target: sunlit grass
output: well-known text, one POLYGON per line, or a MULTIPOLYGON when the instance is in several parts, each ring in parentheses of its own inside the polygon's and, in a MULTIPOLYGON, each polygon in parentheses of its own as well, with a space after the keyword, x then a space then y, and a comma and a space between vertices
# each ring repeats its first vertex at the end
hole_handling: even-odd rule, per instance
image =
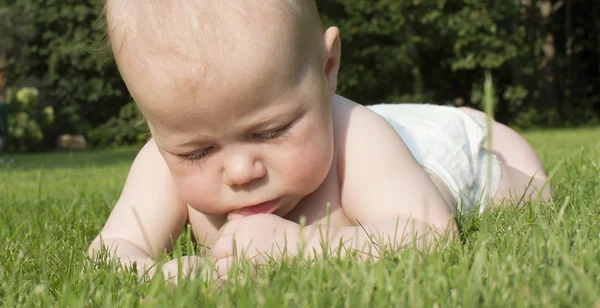
MULTIPOLYGON (((118 197, 136 149, 77 153, 59 153, 5 157, 0 169, 0 304, 7 307, 18 306, 187 306, 249 307, 264 306, 358 306, 363 307, 438 306, 594 306, 600 299, 600 225, 600 129, 528 132, 524 135, 534 146, 549 169, 558 169, 554 178, 555 201, 548 204, 531 204, 520 210, 508 207, 478 216, 458 217, 462 233, 461 240, 439 244, 429 255, 409 248, 400 253, 389 253, 377 264, 327 259, 309 263, 294 259, 260 268, 256 279, 251 279, 247 272, 239 272, 223 287, 201 281, 181 281, 177 288, 172 288, 158 278, 140 283, 135 275, 116 271, 110 264, 93 264, 87 260, 86 249, 105 221, 118 197)), ((174 255, 181 255, 193 250, 182 236, 174 255)))

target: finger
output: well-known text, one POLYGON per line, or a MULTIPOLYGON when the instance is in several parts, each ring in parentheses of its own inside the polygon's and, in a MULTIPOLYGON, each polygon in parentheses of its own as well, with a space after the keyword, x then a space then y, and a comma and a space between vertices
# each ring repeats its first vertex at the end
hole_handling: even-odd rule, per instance
POLYGON ((221 287, 228 281, 228 277, 226 276, 224 276, 217 279, 217 286, 221 287))
POLYGON ((244 220, 238 219, 235 220, 226 222, 221 228, 218 233, 218 237, 227 236, 234 234, 239 228, 240 226, 240 223, 244 220))
POLYGON ((183 260, 182 264, 182 277, 192 280, 199 278, 203 281, 208 281, 213 280, 217 278, 217 274, 206 261, 206 259, 195 256, 188 256, 180 258, 183 260))
POLYGON ((231 257, 227 257, 222 259, 217 260, 215 264, 215 267, 217 274, 218 281, 225 281, 228 279, 228 275, 231 268, 235 259, 232 255, 231 257))
POLYGON ((244 219, 242 218, 246 217, 240 214, 234 213, 229 213, 227 217, 227 221, 230 222, 237 220, 244 219))
POLYGON ((214 260, 217 260, 233 256, 234 248, 234 240, 233 235, 227 235, 229 236, 222 237, 217 240, 211 249, 211 255, 214 260))

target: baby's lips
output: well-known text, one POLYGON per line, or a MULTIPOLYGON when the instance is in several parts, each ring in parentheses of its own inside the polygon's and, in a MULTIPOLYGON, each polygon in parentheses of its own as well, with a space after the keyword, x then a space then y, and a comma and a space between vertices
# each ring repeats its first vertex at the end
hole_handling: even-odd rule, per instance
POLYGON ((272 200, 255 205, 233 210, 227 213, 227 220, 229 221, 253 215, 260 214, 270 214, 274 212, 277 208, 278 203, 281 198, 277 198, 272 200))

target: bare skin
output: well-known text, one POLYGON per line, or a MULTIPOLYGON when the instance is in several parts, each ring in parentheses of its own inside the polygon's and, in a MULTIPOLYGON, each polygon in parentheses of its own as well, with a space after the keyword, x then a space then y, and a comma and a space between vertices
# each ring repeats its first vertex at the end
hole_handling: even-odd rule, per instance
MULTIPOLYGON (((454 200, 443 182, 418 164, 401 138, 383 118, 366 108, 335 94, 341 49, 339 30, 334 27, 318 32, 311 41, 312 49, 296 50, 304 45, 292 42, 277 45, 281 33, 265 33, 263 27, 272 26, 257 23, 244 29, 261 37, 223 46, 230 58, 213 63, 213 78, 205 83, 187 59, 194 56, 166 58, 114 43, 121 49, 116 54, 117 63, 130 92, 147 119, 153 136, 136 157, 121 196, 103 229, 88 250, 93 257, 103 244, 125 264, 134 264, 153 275, 155 260, 171 248, 186 223, 190 225, 198 243, 211 248, 211 258, 216 262, 218 279, 225 280, 237 251, 256 257, 252 260, 260 264, 268 253, 277 257, 280 247, 286 247, 288 254, 320 255, 322 234, 330 234, 326 242, 335 250, 342 240, 344 247, 378 257, 370 238, 374 236, 395 247, 406 246, 416 233, 420 245, 427 245, 436 235, 457 234, 453 214, 454 200), (298 251, 299 243, 305 243, 306 251, 298 251), (227 62, 226 70, 217 70, 227 62)), ((523 191, 529 181, 525 177, 503 176, 496 198, 505 198, 508 191, 523 191)), ((203 255, 184 259, 184 272, 196 268, 206 268, 203 255)), ((529 162, 511 161, 510 165, 501 161, 502 170, 517 170, 528 175, 529 162)), ((178 260, 174 260, 163 267, 164 274, 172 276, 176 273, 178 260)), ((305 37, 295 34, 297 24, 289 23, 279 27, 292 34, 283 37, 305 37)), ((533 150, 523 147, 524 154, 537 158, 533 150)), ((117 32, 111 35, 113 42, 124 38, 117 32)), ((501 154, 504 148, 501 143, 496 150, 501 154)))

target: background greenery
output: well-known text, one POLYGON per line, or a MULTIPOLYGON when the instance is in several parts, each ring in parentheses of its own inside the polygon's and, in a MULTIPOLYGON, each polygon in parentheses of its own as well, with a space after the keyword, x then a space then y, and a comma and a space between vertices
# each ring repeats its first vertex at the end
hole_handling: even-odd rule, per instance
MULTIPOLYGON (((139 148, 68 153, 9 155, 0 166, 0 246, 0 307, 196 307, 531 307, 599 307, 600 299, 600 187, 600 129, 591 129, 535 131, 525 134, 549 169, 553 171, 554 202, 527 204, 522 210, 509 206, 477 215, 457 217, 462 233, 461 239, 451 242, 441 241, 431 253, 425 253, 409 247, 402 252, 389 251, 377 264, 362 263, 350 258, 344 260, 326 259, 311 263, 295 260, 261 268, 255 280, 242 272, 235 272, 229 283, 219 289, 214 282, 184 280, 173 290, 157 276, 153 281, 138 282, 135 275, 119 272, 109 263, 91 263, 86 256, 87 247, 102 227, 120 194, 129 168, 139 148)), ((194 247, 185 232, 175 252, 164 259, 193 253, 194 247)))
MULTIPOLYGON (((596 0, 507 0, 499 1, 459 0, 318 0, 325 24, 340 26, 344 44, 339 93, 362 103, 408 101, 440 104, 481 106, 484 71, 489 69, 493 73, 496 98, 496 116, 500 121, 520 128, 574 126, 598 123, 600 115, 600 2, 596 0)), ((121 80, 104 39, 103 21, 101 16, 103 0, 0 0, 0 54, 4 55, 9 65, 5 78, 14 95, 23 86, 36 87, 40 93, 34 108, 53 107, 54 117, 53 123, 38 123, 43 135, 40 141, 24 148, 12 141, 12 150, 35 150, 52 148, 58 135, 64 133, 83 133, 94 146, 107 146, 137 143, 144 139, 144 128, 137 125, 137 113, 121 80)), ((37 111, 10 106, 12 118, 16 116, 15 111, 33 113, 37 111)), ((9 94, 9 101, 16 100, 9 94)))

